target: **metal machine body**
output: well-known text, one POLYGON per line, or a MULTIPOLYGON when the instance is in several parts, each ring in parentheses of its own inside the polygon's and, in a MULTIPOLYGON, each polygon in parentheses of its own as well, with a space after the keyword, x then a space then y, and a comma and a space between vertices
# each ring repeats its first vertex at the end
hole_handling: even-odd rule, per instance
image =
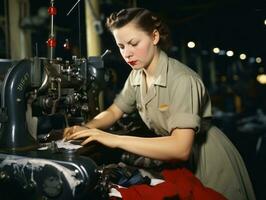
MULTIPOLYGON (((103 65, 103 61, 101 57, 93 57, 86 59, 74 59, 70 62, 64 62, 60 59, 52 60, 37 57, 30 59, 22 60, 11 66, 5 75, 1 88, 0 137, 0 199, 20 199, 22 195, 26 199, 86 199, 93 194, 93 189, 96 183, 96 173, 97 163, 88 155, 84 156, 73 150, 69 151, 62 148, 55 151, 50 149, 42 151, 38 148, 43 147, 43 143, 29 131, 29 123, 26 117, 26 113, 28 108, 41 110, 40 115, 48 117, 59 113, 65 117, 65 126, 71 122, 80 122, 88 120, 99 112, 98 97, 99 93, 104 86, 106 76, 103 65), (12 193, 14 186, 20 192, 12 193)), ((46 147, 52 141, 46 141, 46 147)))
POLYGON ((85 199, 92 197, 93 189, 96 182, 96 175, 95 173, 96 165, 92 160, 87 157, 76 156, 72 153, 50 153, 41 151, 41 152, 36 151, 34 152, 28 152, 20 155, 16 155, 5 153, 0 153, 0 196, 2 200, 15 199, 30 199, 34 200, 39 199, 56 199, 60 200, 85 199))
MULTIPOLYGON (((100 94, 108 80, 108 76, 104 68, 103 57, 105 55, 86 58, 78 58, 73 55, 72 60, 63 60, 54 56, 56 44, 54 28, 54 17, 57 13, 57 9, 54 6, 54 0, 51 0, 48 12, 51 17, 51 29, 49 37, 47 41, 48 49, 48 58, 37 57, 15 61, 11 61, 8 70, 0 71, 0 94, 1 98, 0 117, 0 199, 57 199, 61 200, 88 199, 98 199, 92 195, 97 181, 97 165, 91 153, 83 155, 77 150, 61 148, 57 148, 54 141, 55 137, 50 140, 43 140, 39 138, 38 121, 43 118, 48 119, 55 115, 63 116, 62 129, 68 126, 86 121, 90 119, 100 112, 99 98, 100 94), (48 147, 44 151, 42 147, 48 147)), ((51 135, 54 133, 52 128, 44 134, 51 135)))

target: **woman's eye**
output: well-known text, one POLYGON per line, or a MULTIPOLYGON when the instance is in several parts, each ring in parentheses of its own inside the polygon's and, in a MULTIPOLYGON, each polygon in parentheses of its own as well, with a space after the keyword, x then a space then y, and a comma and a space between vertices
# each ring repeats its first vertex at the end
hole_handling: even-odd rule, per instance
POLYGON ((138 43, 133 43, 130 45, 134 46, 137 46, 138 43))

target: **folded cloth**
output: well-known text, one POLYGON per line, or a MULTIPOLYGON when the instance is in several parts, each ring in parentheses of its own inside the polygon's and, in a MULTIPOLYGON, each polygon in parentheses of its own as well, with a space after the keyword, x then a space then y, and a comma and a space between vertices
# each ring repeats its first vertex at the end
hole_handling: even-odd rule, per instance
POLYGON ((127 188, 116 188, 121 194, 123 200, 151 200, 149 199, 157 200, 169 199, 192 200, 226 200, 226 198, 221 194, 217 192, 210 188, 206 187, 201 183, 199 179, 194 176, 192 172, 184 168, 179 169, 168 169, 163 171, 162 173, 165 181, 154 186, 148 185, 146 184, 134 185, 127 188))

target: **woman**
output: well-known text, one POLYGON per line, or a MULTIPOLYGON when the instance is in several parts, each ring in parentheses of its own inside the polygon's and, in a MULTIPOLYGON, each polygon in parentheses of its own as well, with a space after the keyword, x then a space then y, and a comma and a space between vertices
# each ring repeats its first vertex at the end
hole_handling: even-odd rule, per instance
POLYGON ((157 160, 176 162, 193 161, 195 175, 201 180, 203 184, 221 193, 229 199, 235 200, 248 199, 255 199, 250 180, 241 156, 226 136, 217 128, 210 125, 209 120, 211 116, 211 105, 209 96, 199 76, 189 68, 175 59, 169 58, 163 50, 164 43, 168 41, 168 33, 166 28, 159 18, 149 11, 141 8, 122 9, 120 12, 111 14, 107 21, 107 26, 113 35, 120 52, 124 59, 133 69, 125 83, 124 87, 110 107, 85 124, 86 128, 79 126, 75 126, 65 130, 65 138, 70 140, 84 138, 82 145, 95 141, 112 148, 119 148, 131 153, 157 160), (147 138, 112 134, 104 131, 122 117, 123 113, 130 113, 137 109, 142 119, 149 129, 153 130, 159 137, 147 138))

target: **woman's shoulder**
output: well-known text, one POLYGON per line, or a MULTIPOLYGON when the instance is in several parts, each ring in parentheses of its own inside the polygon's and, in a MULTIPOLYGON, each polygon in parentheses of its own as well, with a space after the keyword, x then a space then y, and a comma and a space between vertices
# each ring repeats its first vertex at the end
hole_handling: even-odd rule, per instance
POLYGON ((183 63, 178 60, 174 58, 169 57, 168 62, 168 75, 170 79, 184 79, 188 79, 197 81, 202 82, 201 78, 197 72, 196 72, 192 69, 183 63))

